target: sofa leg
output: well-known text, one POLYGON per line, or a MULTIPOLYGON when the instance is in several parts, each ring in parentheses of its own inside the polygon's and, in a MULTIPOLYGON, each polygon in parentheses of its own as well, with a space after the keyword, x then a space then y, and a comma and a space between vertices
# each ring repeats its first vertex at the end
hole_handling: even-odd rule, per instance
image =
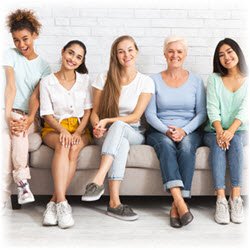
POLYGON ((18 203, 18 199, 17 195, 11 195, 11 202, 12 208, 13 210, 20 209, 21 209, 21 205, 19 204, 18 203))

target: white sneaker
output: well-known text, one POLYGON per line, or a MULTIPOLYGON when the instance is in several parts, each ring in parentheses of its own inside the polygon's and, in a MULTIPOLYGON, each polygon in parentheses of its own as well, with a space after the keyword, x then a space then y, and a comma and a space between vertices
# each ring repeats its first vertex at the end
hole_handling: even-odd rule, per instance
POLYGON ((52 201, 51 201, 47 204, 46 209, 43 215, 44 219, 43 217, 43 225, 46 226, 52 226, 57 225, 57 218, 56 203, 52 201))
POLYGON ((58 226, 63 229, 68 228, 74 225, 74 220, 72 216, 72 211, 71 206, 68 204, 67 199, 66 201, 60 202, 56 204, 56 205, 57 214, 58 226))
POLYGON ((216 222, 219 224, 228 224, 230 222, 230 218, 229 211, 228 203, 225 197, 223 198, 217 198, 216 205, 215 217, 214 217, 216 222))
POLYGON ((241 197, 237 197, 232 200, 230 196, 229 201, 230 213, 231 221, 234 223, 242 223, 244 220, 244 214, 243 205, 243 201, 241 197))
POLYGON ((20 204, 24 204, 28 203, 33 202, 35 201, 34 197, 29 187, 29 183, 27 182, 20 182, 22 183, 21 185, 17 187, 18 193, 18 203, 20 204))

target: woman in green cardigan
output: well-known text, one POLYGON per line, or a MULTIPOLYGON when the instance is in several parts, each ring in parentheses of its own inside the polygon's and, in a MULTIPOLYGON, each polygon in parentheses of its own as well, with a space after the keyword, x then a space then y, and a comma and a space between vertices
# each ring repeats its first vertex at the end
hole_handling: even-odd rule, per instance
POLYGON ((204 143, 210 147, 210 163, 212 168, 214 185, 217 197, 215 216, 215 221, 220 224, 227 224, 231 221, 235 223, 241 223, 244 217, 243 208, 243 202, 240 195, 243 163, 243 146, 247 144, 248 114, 247 100, 248 90, 247 67, 244 56, 240 47, 235 41, 229 38, 226 38, 219 42, 215 50, 213 66, 214 66, 213 73, 209 76, 207 86, 207 109, 209 121, 205 128, 204 143), (231 190, 229 201, 226 200, 225 191, 225 175, 227 162, 228 163, 230 172, 231 190))

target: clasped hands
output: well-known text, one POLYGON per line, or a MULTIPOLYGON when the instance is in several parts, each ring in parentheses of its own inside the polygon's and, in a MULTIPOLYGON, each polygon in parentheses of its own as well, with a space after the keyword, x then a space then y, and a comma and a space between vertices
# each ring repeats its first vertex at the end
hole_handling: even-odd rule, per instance
POLYGON ((108 119, 104 119, 100 120, 98 123, 97 122, 93 128, 93 134, 96 138, 100 138, 103 137, 103 136, 107 130, 106 125, 107 127, 108 121, 108 119))
POLYGON ((216 137, 217 143, 222 150, 228 150, 230 145, 230 142, 234 136, 234 133, 229 130, 223 130, 221 131, 216 133, 216 137))
POLYGON ((9 118, 8 121, 8 125, 10 133, 10 136, 17 136, 19 137, 21 135, 25 136, 26 132, 30 126, 33 122, 34 121, 30 116, 26 116, 26 115, 24 116, 17 120, 18 119, 9 118))
POLYGON ((80 143, 81 139, 81 135, 82 133, 76 130, 73 134, 72 134, 64 128, 63 128, 60 133, 59 136, 59 140, 62 145, 67 148, 73 145, 76 145, 80 143))
POLYGON ((167 136, 171 139, 176 142, 180 142, 186 135, 185 131, 181 128, 179 128, 175 126, 169 125, 168 128, 169 128, 167 132, 166 133, 167 136))

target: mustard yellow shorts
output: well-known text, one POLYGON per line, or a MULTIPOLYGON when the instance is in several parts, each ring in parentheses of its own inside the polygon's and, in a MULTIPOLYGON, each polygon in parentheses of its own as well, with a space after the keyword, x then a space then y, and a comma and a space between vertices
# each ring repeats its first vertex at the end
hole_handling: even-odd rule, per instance
MULTIPOLYGON (((79 125, 79 121, 78 118, 74 117, 70 117, 70 118, 63 119, 60 123, 60 125, 66 129, 67 129, 67 131, 71 133, 71 134, 75 132, 79 125)), ((41 132, 42 138, 44 138, 44 136, 51 132, 56 132, 56 130, 50 127, 48 123, 45 122, 41 132)), ((92 141, 92 138, 90 132, 88 128, 86 128, 84 134, 86 134, 90 142, 92 141)))

